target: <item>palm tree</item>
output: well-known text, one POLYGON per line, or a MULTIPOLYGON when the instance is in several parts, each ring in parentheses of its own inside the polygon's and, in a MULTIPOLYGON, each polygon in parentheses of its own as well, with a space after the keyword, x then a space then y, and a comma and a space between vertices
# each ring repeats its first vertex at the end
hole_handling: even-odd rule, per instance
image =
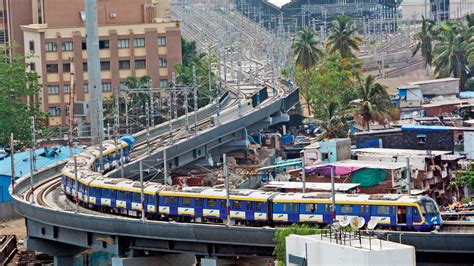
POLYGON ((293 54, 295 59, 296 65, 301 67, 305 70, 309 69, 316 64, 322 55, 322 51, 319 43, 316 39, 314 29, 310 28, 299 29, 297 36, 293 41, 292 46, 293 54))
POLYGON ((440 77, 445 77, 453 75, 456 78, 460 78, 459 85, 460 89, 463 90, 465 86, 465 83, 469 77, 468 58, 467 53, 465 49, 467 40, 471 38, 465 25, 458 23, 447 22, 440 26, 439 41, 434 48, 435 59, 434 57, 435 69, 435 73, 440 77))
POLYGON ((351 101, 350 107, 351 106, 355 114, 361 117, 367 131, 370 131, 370 122, 377 122, 380 124, 385 124, 386 119, 392 120, 396 118, 396 112, 395 108, 391 102, 390 97, 386 90, 386 87, 378 83, 375 83, 375 79, 373 76, 369 75, 365 80, 358 88, 358 99, 351 101))
POLYGON ((332 25, 329 31, 329 35, 327 39, 327 47, 331 53, 339 52, 342 58, 349 58, 354 56, 352 50, 359 51, 359 45, 362 40, 362 38, 358 36, 355 36, 356 32, 356 28, 352 20, 345 16, 339 16, 336 20, 332 22, 332 25))
POLYGON ((322 129, 322 135, 318 136, 318 140, 337 138, 343 138, 347 137, 349 129, 349 122, 353 117, 343 110, 342 110, 338 102, 334 101, 330 101, 322 106, 322 116, 318 119, 305 119, 304 122, 307 123, 313 123, 318 126, 322 129))
POLYGON ((422 15, 422 26, 420 31, 414 34, 414 38, 416 42, 415 46, 412 53, 412 57, 416 55, 420 50, 422 56, 424 60, 427 76, 430 75, 430 69, 432 65, 433 59, 433 50, 432 43, 434 39, 434 32, 433 28, 435 24, 433 20, 426 19, 422 15))

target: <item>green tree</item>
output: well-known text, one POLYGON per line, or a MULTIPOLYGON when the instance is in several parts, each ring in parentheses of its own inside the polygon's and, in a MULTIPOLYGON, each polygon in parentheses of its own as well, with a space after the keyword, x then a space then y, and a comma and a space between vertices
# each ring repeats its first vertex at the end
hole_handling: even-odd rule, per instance
POLYGON ((391 102, 390 97, 386 90, 386 87, 378 83, 375 83, 375 79, 373 76, 369 75, 365 80, 357 89, 358 97, 350 103, 355 114, 361 117, 366 130, 369 131, 371 122, 377 122, 382 125, 384 125, 386 119, 396 119, 396 110, 391 102))
POLYGON ((299 30, 297 35, 292 44, 292 50, 296 65, 302 69, 307 70, 312 67, 316 65, 322 55, 322 51, 319 43, 316 39, 314 30, 311 28, 304 28, 299 30))
POLYGON ((434 21, 427 19, 422 15, 422 26, 419 32, 416 32, 413 37, 416 42, 415 46, 412 52, 412 57, 416 55, 419 51, 424 59, 424 64, 427 71, 427 76, 431 72, 430 69, 432 65, 433 61, 433 52, 434 30, 434 25, 435 25, 434 21))
POLYGON ((273 253, 276 257, 278 261, 278 266, 286 265, 286 237, 292 234, 301 235, 308 235, 321 234, 321 229, 316 228, 318 227, 307 225, 293 224, 286 227, 278 228, 276 231, 274 236, 275 248, 273 253))
POLYGON ((322 116, 318 119, 305 119, 304 123, 313 123, 318 126, 320 126, 322 130, 322 134, 318 137, 318 141, 325 139, 340 138, 344 138, 348 136, 349 127, 349 123, 352 119, 352 115, 348 114, 344 109, 342 109, 338 102, 332 101, 326 103, 321 106, 322 112, 322 116))
POLYGON ((459 85, 460 89, 464 90, 466 82, 470 75, 468 60, 468 56, 466 50, 466 41, 471 39, 472 37, 466 25, 462 23, 452 22, 445 22, 440 27, 438 41, 434 47, 434 52, 435 56, 434 60, 435 64, 435 72, 438 77, 447 77, 452 75, 456 78, 460 78, 459 85))
MULTIPOLYGON (((215 83, 217 79, 215 73, 211 71, 211 78, 209 81, 209 64, 213 64, 217 61, 216 58, 205 53, 198 52, 194 41, 190 42, 182 39, 182 49, 183 59, 182 63, 176 66, 176 74, 177 84, 186 85, 193 85, 193 66, 196 70, 196 80, 198 88, 198 106, 203 106, 209 103, 209 96, 217 96, 217 87, 215 83), (211 82, 211 95, 209 95, 209 82, 211 82)), ((190 106, 193 106, 194 97, 190 97, 189 100, 190 106)))
POLYGON ((0 64, 0 144, 6 146, 10 145, 10 134, 13 133, 15 138, 18 142, 18 146, 21 147, 31 143, 31 117, 35 117, 38 139, 42 138, 47 132, 45 125, 47 114, 40 111, 40 105, 33 100, 39 96, 42 86, 38 81, 39 77, 36 73, 27 71, 27 64, 25 64, 25 57, 17 55, 12 55, 2 54, 0 64))
POLYGON ((347 58, 354 57, 353 50, 359 51, 359 45, 363 39, 355 34, 357 30, 352 20, 345 16, 340 16, 332 22, 332 26, 329 30, 329 35, 327 39, 327 46, 328 50, 332 53, 338 52, 342 58, 347 58))

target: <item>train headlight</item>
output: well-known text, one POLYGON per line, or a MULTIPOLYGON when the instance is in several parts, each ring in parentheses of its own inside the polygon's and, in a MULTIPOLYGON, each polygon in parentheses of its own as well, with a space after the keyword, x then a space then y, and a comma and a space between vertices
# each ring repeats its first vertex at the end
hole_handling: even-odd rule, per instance
POLYGON ((435 225, 434 228, 436 230, 440 230, 441 228, 441 226, 439 225, 435 225))

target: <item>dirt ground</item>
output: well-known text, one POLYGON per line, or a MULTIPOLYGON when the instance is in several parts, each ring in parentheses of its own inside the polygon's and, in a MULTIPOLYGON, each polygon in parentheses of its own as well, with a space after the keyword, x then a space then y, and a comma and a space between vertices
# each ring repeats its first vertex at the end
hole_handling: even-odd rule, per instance
POLYGON ((18 219, 7 221, 0 223, 0 235, 16 235, 18 240, 19 240, 23 239, 26 235, 26 230, 25 221, 23 218, 19 218, 21 219, 18 219))
POLYGON ((6 265, 46 265, 52 263, 52 258, 46 255, 41 254, 37 254, 33 252, 26 251, 24 245, 24 239, 26 235, 26 231, 25 220, 22 218, 8 221, 2 221, 0 224, 0 235, 16 235, 17 239, 17 248, 18 250, 16 256, 6 265))

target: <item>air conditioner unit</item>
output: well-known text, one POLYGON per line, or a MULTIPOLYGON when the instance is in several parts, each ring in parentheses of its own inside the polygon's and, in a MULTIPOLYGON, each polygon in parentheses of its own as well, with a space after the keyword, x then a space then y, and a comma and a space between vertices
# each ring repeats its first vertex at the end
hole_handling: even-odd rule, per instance
POLYGON ((117 14, 113 12, 111 13, 110 14, 111 19, 112 18, 116 18, 117 16, 117 14))

